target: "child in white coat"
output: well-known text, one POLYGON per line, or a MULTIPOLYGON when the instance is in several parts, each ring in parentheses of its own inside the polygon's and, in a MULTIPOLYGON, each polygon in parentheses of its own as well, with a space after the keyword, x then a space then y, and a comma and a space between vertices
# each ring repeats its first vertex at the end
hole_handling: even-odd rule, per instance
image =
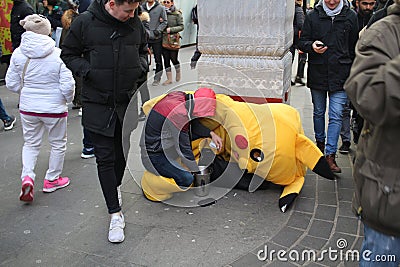
POLYGON ((69 185, 70 181, 68 177, 61 177, 66 149, 67 135, 67 117, 68 113, 67 103, 71 102, 74 96, 75 83, 71 71, 67 69, 60 57, 61 50, 55 46, 55 42, 49 35, 51 31, 50 22, 43 15, 32 14, 19 22, 27 30, 22 36, 21 45, 13 52, 10 65, 6 74, 6 88, 21 95, 19 105, 24 142, 22 153, 22 161, 23 167, 21 176, 22 182, 22 188, 19 200, 29 202, 33 201, 35 174, 34 170, 39 152, 44 132, 48 132, 48 138, 51 148, 48 168, 44 181, 43 192, 51 192, 69 185))

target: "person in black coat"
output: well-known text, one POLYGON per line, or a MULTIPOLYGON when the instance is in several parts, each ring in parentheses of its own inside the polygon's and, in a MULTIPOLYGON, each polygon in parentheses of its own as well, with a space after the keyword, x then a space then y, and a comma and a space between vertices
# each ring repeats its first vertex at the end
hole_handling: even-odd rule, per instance
MULTIPOLYGON (((293 39, 293 43, 290 49, 290 51, 292 54, 292 62, 293 62, 295 55, 295 50, 299 48, 298 47, 299 38, 304 22, 304 14, 302 6, 302 0, 295 0, 295 10, 293 24, 293 32, 294 34, 293 39)), ((298 65, 296 77, 294 82, 291 82, 291 85, 296 85, 294 84, 298 83, 304 86, 305 84, 302 79, 304 76, 304 70, 307 58, 307 54, 302 52, 303 51, 299 51, 298 56, 298 65)))
POLYGON ((381 19, 387 16, 387 11, 388 7, 394 3, 394 0, 388 0, 383 8, 380 9, 375 12, 370 19, 367 25, 367 28, 369 28, 372 24, 381 19))
MULTIPOLYGON (((342 154, 346 154, 350 152, 351 142, 351 128, 353 132, 353 141, 357 145, 360 134, 362 128, 363 120, 359 115, 350 102, 349 100, 343 111, 343 118, 341 131, 340 136, 342 141, 342 145, 340 146, 339 151, 342 154), (352 116, 350 116, 352 108, 353 110, 352 116)), ((365 28, 369 22, 373 14, 373 10, 376 3, 376 0, 354 0, 356 7, 357 16, 358 22, 358 28, 359 32, 365 28)))
POLYGON ((358 39, 358 23, 356 13, 350 9, 348 2, 344 0, 320 0, 313 10, 306 15, 302 33, 300 37, 299 45, 299 49, 308 53, 308 67, 307 86, 311 89, 311 93, 313 105, 313 115, 314 129, 317 145, 326 156, 327 161, 332 171, 338 173, 342 172, 335 160, 339 135, 342 123, 342 112, 347 100, 347 96, 343 88, 343 86, 350 72, 351 67, 355 54, 355 46, 358 39), (329 119, 327 132, 325 132, 325 123, 326 101, 328 95, 329 97, 329 119))
POLYGON ((21 36, 25 31, 25 30, 19 23, 19 21, 24 19, 26 16, 34 14, 34 11, 31 5, 25 0, 13 0, 13 6, 11 12, 10 30, 11 34, 12 48, 14 50, 18 47, 19 47, 21 40, 21 36))
MULTIPOLYGON (((117 188, 121 185, 126 163, 126 155, 129 150, 129 145, 124 147, 122 142, 123 136, 122 130, 125 113, 132 97, 136 93, 137 80, 147 71, 141 62, 146 62, 146 35, 145 30, 137 14, 137 10, 140 0, 95 0, 86 11, 81 14, 72 22, 70 30, 63 43, 61 57, 74 74, 83 78, 81 99, 82 105, 82 124, 89 134, 94 146, 99 179, 111 219, 108 238, 110 242, 116 243, 124 241, 124 220, 117 188)), ((137 111, 129 125, 125 125, 124 134, 126 128, 134 128, 137 124, 137 111)), ((137 105, 137 101, 132 101, 132 105, 137 105)))
POLYGON ((58 27, 62 27, 61 19, 63 14, 63 11, 60 6, 57 5, 57 0, 43 0, 43 4, 44 8, 42 15, 44 16, 50 21, 53 32, 55 32, 57 28, 58 27))

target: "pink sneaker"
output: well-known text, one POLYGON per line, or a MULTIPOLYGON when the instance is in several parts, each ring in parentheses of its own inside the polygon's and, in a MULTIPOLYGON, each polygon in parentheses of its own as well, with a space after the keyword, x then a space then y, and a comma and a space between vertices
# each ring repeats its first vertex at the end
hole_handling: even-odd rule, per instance
POLYGON ((47 192, 48 193, 56 191, 58 189, 63 188, 69 185, 70 183, 70 181, 68 177, 62 177, 60 176, 59 178, 53 181, 50 181, 45 179, 44 182, 43 192, 47 192))
POLYGON ((22 181, 22 187, 20 195, 20 200, 23 201, 28 202, 32 202, 33 200, 33 194, 34 183, 33 179, 28 176, 25 176, 22 181))

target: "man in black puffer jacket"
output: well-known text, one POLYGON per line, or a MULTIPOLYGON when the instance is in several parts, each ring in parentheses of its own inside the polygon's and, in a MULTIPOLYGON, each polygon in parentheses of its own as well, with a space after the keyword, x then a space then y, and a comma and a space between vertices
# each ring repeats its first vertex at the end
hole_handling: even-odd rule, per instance
MULTIPOLYGON (((94 146, 99 179, 111 219, 108 238, 110 242, 121 242, 125 239, 123 229, 125 225, 120 205, 119 190, 126 165, 124 154, 130 149, 123 148, 122 139, 122 128, 124 116, 129 103, 136 90, 136 84, 138 79, 147 68, 142 63, 146 64, 147 51, 145 30, 137 14, 137 10, 140 0, 95 0, 89 7, 87 11, 79 15, 71 25, 70 30, 63 43, 61 57, 74 74, 83 78, 81 99, 82 103, 82 125, 88 131, 94 146)), ((137 124, 137 115, 133 122, 137 124)))
POLYGON ((10 30, 11 34, 12 45, 12 49, 14 50, 18 47, 19 47, 21 40, 21 36, 25 31, 25 30, 19 23, 19 21, 24 19, 26 16, 34 14, 34 11, 31 5, 25 0, 14 0, 13 2, 13 6, 11 12, 10 30))

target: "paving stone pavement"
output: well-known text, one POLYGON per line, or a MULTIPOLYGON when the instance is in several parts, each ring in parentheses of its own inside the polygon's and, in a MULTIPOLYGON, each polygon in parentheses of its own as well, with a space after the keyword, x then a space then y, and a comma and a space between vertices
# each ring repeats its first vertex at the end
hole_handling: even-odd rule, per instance
MULTIPOLYGON (((232 190, 210 207, 180 207, 146 201, 136 182, 136 173, 127 168, 122 188, 123 196, 123 209, 126 221, 125 240, 122 244, 111 244, 106 240, 109 220, 97 176, 95 159, 80 159, 82 132, 78 110, 70 110, 68 120, 68 143, 63 174, 71 177, 71 186, 50 194, 43 193, 41 189, 48 158, 49 146, 44 142, 36 167, 35 201, 30 205, 19 202, 22 138, 22 129, 18 119, 14 130, 5 132, 0 125, 0 191, 1 195, 0 216, 0 266, 7 266, 236 266, 357 266, 350 256, 351 252, 360 248, 363 233, 362 226, 351 212, 351 201, 353 189, 351 155, 338 155, 337 161, 342 170, 336 181, 329 181, 308 171, 302 191, 292 208, 285 213, 279 212, 278 203, 280 189, 274 188, 253 193, 232 190), (316 260, 301 259, 302 252, 305 256, 316 254, 316 260)), ((312 106, 309 90, 303 86, 293 86, 291 92, 291 105, 299 109, 306 135, 313 140, 312 117, 312 106)), ((183 83, 196 79, 196 73, 187 66, 194 47, 181 49, 180 57, 183 67, 183 83)), ((0 86, 0 96, 9 114, 17 115, 18 96, 9 92, 4 86, 0 86)), ((151 94, 156 94, 164 88, 150 86, 151 94)))

